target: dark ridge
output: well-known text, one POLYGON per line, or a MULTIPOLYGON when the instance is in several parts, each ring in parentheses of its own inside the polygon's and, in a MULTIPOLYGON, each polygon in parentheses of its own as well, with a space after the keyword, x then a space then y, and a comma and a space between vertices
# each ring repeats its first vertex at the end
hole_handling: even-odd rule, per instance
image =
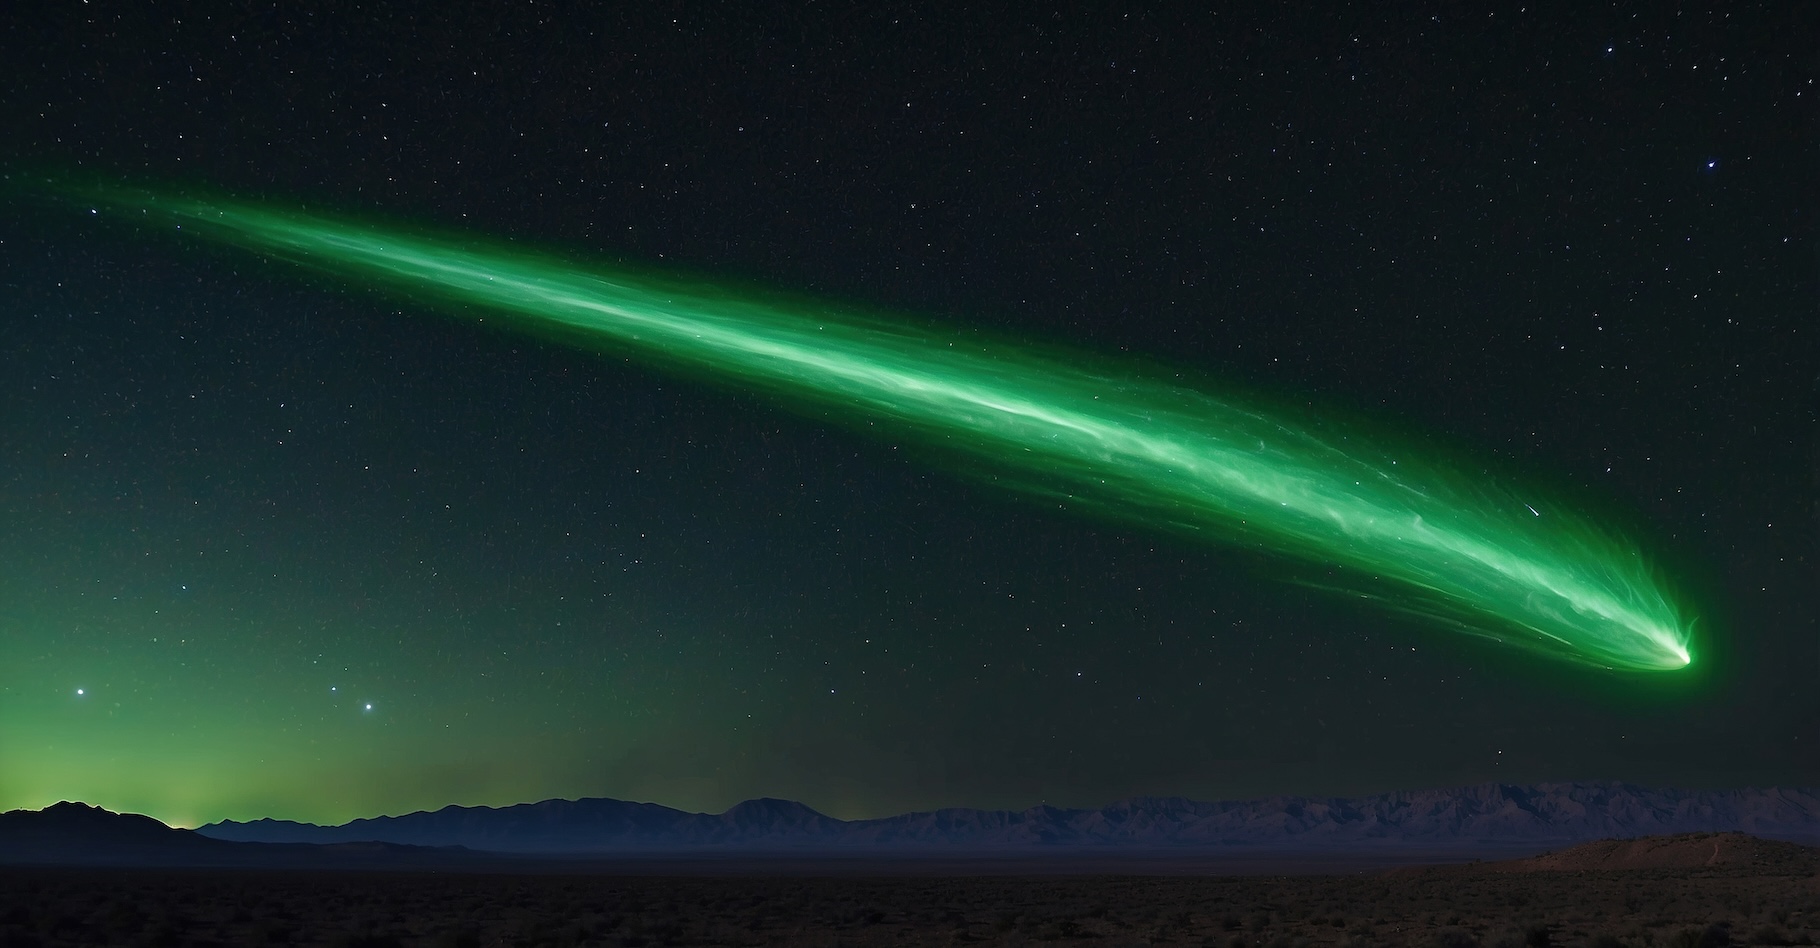
POLYGON ((99 807, 65 801, 40 810, 17 810, 0 813, 0 865, 144 867, 383 868, 413 868, 456 867, 488 861, 491 857, 457 848, 429 848, 378 842, 318 844, 242 842, 217 839, 189 830, 174 828, 144 815, 115 813, 99 807))
POLYGON ((1759 874, 1812 875, 1820 870, 1820 849, 1786 841, 1764 839, 1742 833, 1695 833, 1627 839, 1610 839, 1581 844, 1562 851, 1485 865, 1488 871, 1688 870, 1693 869, 1745 870, 1759 874))
POLYGON ((1820 791, 1775 788, 1716 791, 1648 789, 1620 783, 1580 782, 1523 786, 1492 783, 1449 789, 1403 792, 1348 799, 1281 796, 1249 801, 1202 802, 1176 797, 1134 797, 1093 810, 1042 806, 1016 811, 955 808, 865 820, 841 821, 789 800, 748 800, 720 814, 690 813, 654 804, 605 799, 553 800, 503 807, 455 807, 328 826, 269 820, 212 823, 198 831, 219 840, 326 843, 372 841, 526 854, 566 855, 700 851, 989 852, 1069 849, 1134 851, 1226 848, 1356 850, 1389 847, 1530 849, 1602 839, 1698 832, 1744 832, 1772 838, 1820 842, 1820 791))

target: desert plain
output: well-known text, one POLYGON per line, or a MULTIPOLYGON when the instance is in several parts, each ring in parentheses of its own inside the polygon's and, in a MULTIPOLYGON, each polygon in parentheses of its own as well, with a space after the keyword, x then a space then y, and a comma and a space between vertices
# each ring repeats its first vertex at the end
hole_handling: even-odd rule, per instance
POLYGON ((663 866, 635 872, 549 871, 518 873, 181 869, 11 868, 0 870, 0 948, 68 946, 504 946, 869 946, 902 945, 1211 946, 1215 948, 1290 948, 1396 946, 1453 948, 1718 948, 1725 945, 1811 945, 1820 940, 1820 850, 1735 834, 1694 835, 1594 843, 1522 860, 1309 874, 1194 875, 894 873, 850 866, 820 874, 799 864, 787 874, 738 869, 672 874, 663 866))

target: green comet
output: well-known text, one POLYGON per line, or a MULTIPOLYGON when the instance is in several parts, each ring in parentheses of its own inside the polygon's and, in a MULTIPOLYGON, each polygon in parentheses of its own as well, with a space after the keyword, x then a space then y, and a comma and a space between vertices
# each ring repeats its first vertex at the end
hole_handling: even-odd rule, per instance
POLYGON ((86 195, 251 250, 510 320, 575 333, 630 355, 741 389, 757 389, 846 423, 914 434, 1008 476, 1008 482, 1141 524, 1264 552, 1341 577, 1320 581, 1461 631, 1575 662, 1612 669, 1675 670, 1690 665, 1691 620, 1634 543, 1575 514, 1470 475, 1357 430, 1242 399, 1184 388, 1086 354, 976 341, 701 283, 658 278, 518 251, 241 202, 111 190, 86 195))

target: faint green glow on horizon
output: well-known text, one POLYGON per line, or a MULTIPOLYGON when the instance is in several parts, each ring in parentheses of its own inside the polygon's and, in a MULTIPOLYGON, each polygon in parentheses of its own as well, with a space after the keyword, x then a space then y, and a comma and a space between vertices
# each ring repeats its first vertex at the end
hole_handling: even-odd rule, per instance
POLYGON ((1567 510, 1350 431, 1230 398, 1142 378, 1086 354, 1067 357, 1006 343, 984 344, 805 304, 783 304, 708 284, 656 279, 634 273, 234 201, 185 199, 118 189, 99 196, 237 246, 549 328, 560 328, 691 375, 813 406, 849 424, 885 423, 996 467, 1015 485, 1150 527, 1182 532, 1346 573, 1324 584, 1364 594, 1393 609, 1425 616, 1451 628, 1587 665, 1630 670, 1673 670, 1688 666, 1691 620, 1633 543, 1567 510))

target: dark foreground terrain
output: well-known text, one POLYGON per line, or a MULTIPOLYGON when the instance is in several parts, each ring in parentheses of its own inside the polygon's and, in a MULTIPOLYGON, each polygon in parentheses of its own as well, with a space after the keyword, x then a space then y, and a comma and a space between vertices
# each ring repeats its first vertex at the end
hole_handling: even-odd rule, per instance
POLYGON ((518 874, 192 870, 0 869, 0 948, 61 945, 624 946, 715 945, 1205 945, 1220 948, 1312 948, 1323 945, 1517 948, 1715 948, 1730 944, 1814 944, 1820 937, 1820 877, 1810 849, 1761 850, 1751 838, 1704 836, 1673 844, 1600 844, 1518 862, 1319 876, 831 876, 518 874))

